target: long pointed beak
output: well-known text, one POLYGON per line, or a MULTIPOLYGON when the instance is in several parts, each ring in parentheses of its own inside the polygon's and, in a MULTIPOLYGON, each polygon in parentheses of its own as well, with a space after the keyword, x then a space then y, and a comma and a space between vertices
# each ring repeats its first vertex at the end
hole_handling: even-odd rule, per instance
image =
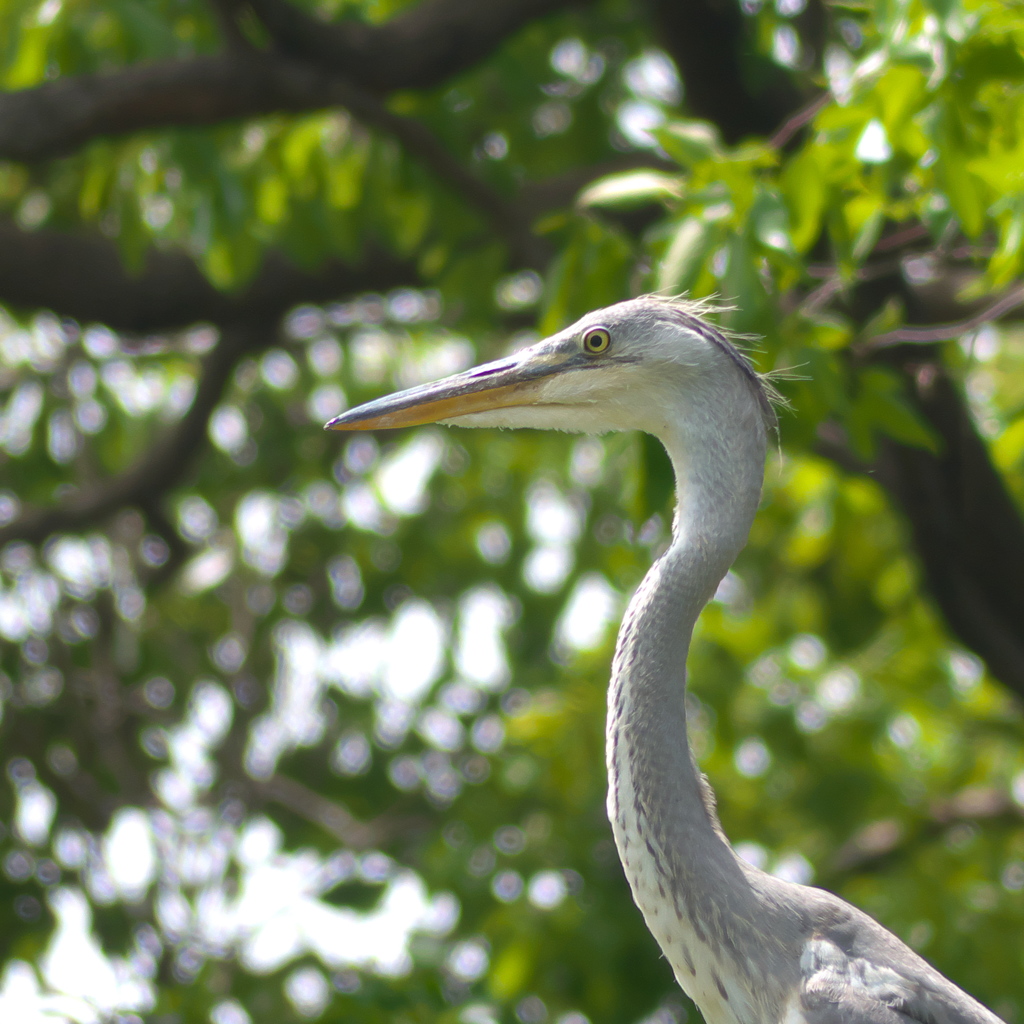
POLYGON ((336 417, 326 424, 326 429, 344 430, 387 429, 446 421, 472 413, 535 404, 542 379, 574 366, 575 358, 556 348, 534 346, 512 356, 482 365, 439 381, 419 386, 363 404, 336 417))

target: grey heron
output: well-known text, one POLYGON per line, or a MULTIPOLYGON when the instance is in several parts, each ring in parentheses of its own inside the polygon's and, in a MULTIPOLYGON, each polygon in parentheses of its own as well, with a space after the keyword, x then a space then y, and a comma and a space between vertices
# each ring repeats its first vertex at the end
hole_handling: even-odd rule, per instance
POLYGON ((643 430, 660 439, 669 454, 676 476, 677 504, 670 546, 648 572, 628 605, 614 653, 607 717, 608 811, 621 860, 636 903, 682 986, 710 1024, 995 1024, 1000 1019, 948 980, 874 919, 827 891, 779 879, 748 864, 735 853, 719 824, 714 797, 688 746, 685 703, 687 653, 695 621, 745 543, 760 500, 767 443, 775 417, 763 382, 738 350, 688 303, 645 296, 590 313, 568 328, 512 356, 351 409, 326 425, 339 430, 388 428, 437 422, 474 427, 526 427, 591 432, 643 430))

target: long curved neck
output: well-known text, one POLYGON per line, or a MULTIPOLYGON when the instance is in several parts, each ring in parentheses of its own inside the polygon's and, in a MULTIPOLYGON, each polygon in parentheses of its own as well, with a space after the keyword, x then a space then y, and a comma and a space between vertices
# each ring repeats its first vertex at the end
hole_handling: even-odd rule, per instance
POLYGON ((609 692, 608 740, 609 812, 621 858, 635 899, 685 989, 698 1001, 711 981, 701 982, 702 969, 722 988, 724 982, 700 964, 714 962, 718 946, 731 944, 729 918, 747 918, 747 907, 726 905, 724 894, 745 890, 737 881, 738 864, 719 826, 710 789, 694 764, 687 738, 685 665, 693 627, 700 613, 745 542, 760 496, 766 444, 765 432, 756 409, 747 417, 719 418, 712 410, 706 418, 687 417, 687 425, 668 424, 659 434, 673 462, 677 481, 678 506, 670 548, 651 568, 630 603, 619 636, 609 692))

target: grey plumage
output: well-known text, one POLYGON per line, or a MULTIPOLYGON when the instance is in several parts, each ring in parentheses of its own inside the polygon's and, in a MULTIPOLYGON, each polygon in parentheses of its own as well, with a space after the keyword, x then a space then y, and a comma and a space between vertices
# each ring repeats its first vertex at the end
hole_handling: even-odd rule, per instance
POLYGON ((671 546, 652 567, 630 602, 617 643, 608 698, 607 757, 609 777, 608 810, 617 846, 635 900, 682 986, 711 1024, 996 1024, 999 1020, 871 918, 828 892, 776 879, 739 859, 721 830, 710 788, 693 761, 686 734, 685 665, 693 625, 745 542, 760 498, 767 439, 774 420, 766 387, 741 353, 689 304, 647 297, 591 313, 564 331, 509 358, 351 410, 327 425, 341 430, 439 421, 468 426, 521 426, 597 432, 640 428, 661 439, 672 461, 678 490, 671 546))

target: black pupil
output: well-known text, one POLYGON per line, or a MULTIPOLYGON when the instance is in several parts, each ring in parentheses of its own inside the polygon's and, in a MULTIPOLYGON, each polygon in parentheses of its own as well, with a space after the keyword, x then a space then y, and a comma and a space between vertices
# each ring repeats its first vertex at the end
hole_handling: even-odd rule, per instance
POLYGON ((607 343, 607 334, 603 331, 593 331, 587 338, 588 347, 593 350, 599 350, 604 348, 607 343))

